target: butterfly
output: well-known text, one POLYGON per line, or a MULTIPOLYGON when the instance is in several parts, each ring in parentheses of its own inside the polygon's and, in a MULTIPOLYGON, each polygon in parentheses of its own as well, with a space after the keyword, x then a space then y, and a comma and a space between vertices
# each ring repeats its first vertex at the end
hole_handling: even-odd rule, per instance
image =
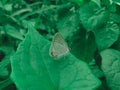
POLYGON ((54 36, 52 42, 52 44, 51 44, 49 52, 50 56, 56 58, 56 59, 61 57, 65 55, 69 52, 69 50, 68 46, 66 42, 62 36, 58 31, 54 36))

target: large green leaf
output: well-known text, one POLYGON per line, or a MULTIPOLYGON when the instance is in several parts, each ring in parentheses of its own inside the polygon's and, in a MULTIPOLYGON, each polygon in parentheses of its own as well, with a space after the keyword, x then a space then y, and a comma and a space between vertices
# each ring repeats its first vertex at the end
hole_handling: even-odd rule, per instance
POLYGON ((36 30, 29 24, 28 27, 29 27, 29 31, 25 39, 20 45, 17 50, 16 54, 11 58, 11 62, 12 70, 11 77, 14 82, 19 90, 61 90, 93 90, 99 87, 100 83, 100 82, 91 72, 87 65, 83 62, 74 57, 72 54, 68 53, 69 54, 57 60, 49 56, 49 52, 50 42, 42 37, 42 36, 38 34, 36 30))
POLYGON ((107 49, 101 52, 102 60, 102 69, 106 77, 107 82, 108 86, 112 89, 110 90, 120 90, 120 81, 119 83, 120 79, 120 52, 116 50, 112 49, 107 49))

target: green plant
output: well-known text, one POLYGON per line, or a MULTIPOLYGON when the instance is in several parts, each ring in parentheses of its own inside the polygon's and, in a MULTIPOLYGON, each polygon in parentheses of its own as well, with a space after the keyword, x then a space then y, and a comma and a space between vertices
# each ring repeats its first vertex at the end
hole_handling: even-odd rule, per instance
POLYGON ((120 7, 120 1, 118 0, 57 0, 13 0, 1 0, 0 3, 0 64, 0 90, 28 90, 26 89, 33 90, 120 90, 119 78, 120 79, 119 75, 120 53, 120 11, 119 13, 120 7), (69 48, 69 53, 60 58, 56 59, 50 56, 49 53, 50 46, 52 42, 52 38, 56 32, 62 33, 61 34, 64 38, 68 44, 69 48))

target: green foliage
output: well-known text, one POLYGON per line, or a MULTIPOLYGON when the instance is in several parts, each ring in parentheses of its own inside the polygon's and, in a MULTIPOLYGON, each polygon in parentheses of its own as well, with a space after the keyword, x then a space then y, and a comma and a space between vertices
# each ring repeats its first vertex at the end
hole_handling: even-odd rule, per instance
POLYGON ((120 70, 119 65, 120 67, 120 52, 116 50, 112 49, 107 49, 101 52, 102 60, 102 69, 106 77, 107 83, 109 87, 113 90, 119 90, 120 88, 119 84, 120 84, 119 82, 120 78, 119 79, 120 70))
MULTIPOLYGON (((26 89, 33 90, 112 90, 119 90, 119 67, 120 35, 120 0, 1 0, 0 3, 0 90, 28 90, 26 89), (55 59, 49 55, 49 51, 53 36, 58 32, 63 36, 63 37, 68 45, 69 49, 67 54, 60 58, 59 59, 55 59)), ((60 49, 56 49, 58 53, 60 49)), ((58 44, 61 41, 57 41, 58 44)), ((64 47, 59 44, 59 46, 64 47)))
POLYGON ((92 61, 94 56, 94 52, 95 52, 97 48, 96 49, 96 45, 94 33, 90 32, 87 33, 83 30, 81 30, 85 28, 79 28, 81 29, 77 31, 74 35, 75 36, 71 36, 75 38, 70 38, 70 42, 71 52, 72 53, 78 58, 88 63, 92 61))
POLYGON ((68 55, 58 60, 54 60, 53 58, 49 56, 49 52, 50 42, 45 39, 40 35, 29 25, 29 27, 28 25, 29 30, 28 34, 27 34, 25 39, 20 45, 15 55, 11 58, 12 70, 11 76, 13 80, 16 84, 19 89, 20 90, 27 90, 25 89, 34 90, 32 89, 39 90, 58 90, 56 89, 65 90, 71 90, 75 87, 77 88, 75 89, 80 89, 84 90, 88 89, 93 89, 99 86, 100 84, 100 83, 92 74, 87 65, 83 62, 74 57, 72 54, 68 54, 68 55), (89 78, 86 78, 87 77, 89 78), (84 87, 85 86, 87 87, 84 87))
POLYGON ((98 47, 100 50, 106 48, 110 47, 114 42, 118 39, 120 31, 118 25, 112 22, 108 22, 106 26, 104 28, 98 29, 93 32, 95 32, 96 40, 98 47))

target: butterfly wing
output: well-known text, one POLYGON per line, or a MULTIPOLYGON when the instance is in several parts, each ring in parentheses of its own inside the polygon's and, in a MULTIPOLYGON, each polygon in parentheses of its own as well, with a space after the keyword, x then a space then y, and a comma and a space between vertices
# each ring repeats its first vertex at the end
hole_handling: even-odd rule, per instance
POLYGON ((69 49, 67 44, 64 39, 60 33, 56 33, 54 37, 53 38, 52 45, 51 43, 50 51, 49 52, 51 56, 56 58, 60 57, 64 55, 68 52, 69 52, 69 49))
POLYGON ((68 48, 68 46, 66 42, 60 33, 58 31, 58 34, 57 32, 53 38, 53 42, 55 42, 61 44, 63 46, 68 48))

